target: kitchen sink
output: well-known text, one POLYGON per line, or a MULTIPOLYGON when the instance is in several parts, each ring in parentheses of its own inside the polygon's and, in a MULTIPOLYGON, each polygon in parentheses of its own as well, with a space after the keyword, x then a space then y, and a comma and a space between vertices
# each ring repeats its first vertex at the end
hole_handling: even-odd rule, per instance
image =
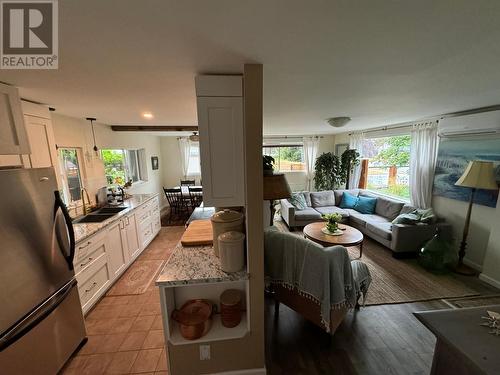
POLYGON ((110 213, 106 214, 104 213, 100 214, 96 214, 92 213, 94 214, 89 214, 73 221, 73 223, 97 223, 102 222, 116 215, 116 213, 110 213))
POLYGON ((126 207, 103 207, 96 211, 95 214, 116 214, 128 208, 126 207))

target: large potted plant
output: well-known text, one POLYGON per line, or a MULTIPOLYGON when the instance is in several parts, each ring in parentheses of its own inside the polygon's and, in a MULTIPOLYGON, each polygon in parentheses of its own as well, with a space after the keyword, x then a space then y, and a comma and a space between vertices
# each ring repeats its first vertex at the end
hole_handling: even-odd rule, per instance
POLYGON ((324 153, 317 158, 315 164, 315 175, 314 179, 315 183, 315 189, 319 191, 324 190, 334 190, 344 185, 348 185, 349 178, 355 166, 359 164, 359 154, 355 149, 345 150, 340 158, 331 152, 324 153))
POLYGON ((359 164, 359 154, 356 149, 349 149, 345 150, 341 156, 341 166, 342 178, 345 183, 347 188, 351 188, 349 185, 349 180, 355 166, 359 164))

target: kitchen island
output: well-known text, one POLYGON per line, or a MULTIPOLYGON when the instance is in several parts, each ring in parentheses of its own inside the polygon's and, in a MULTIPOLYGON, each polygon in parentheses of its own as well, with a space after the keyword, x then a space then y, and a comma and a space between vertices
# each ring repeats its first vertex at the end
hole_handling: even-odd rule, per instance
POLYGON ((173 311, 180 308, 186 302, 193 299, 203 299, 208 300, 218 307, 216 311, 220 311, 220 296, 226 289, 235 289, 240 290, 244 301, 245 309, 249 307, 248 283, 249 277, 246 268, 238 272, 230 273, 225 272, 221 269, 220 260, 214 253, 213 246, 184 247, 179 243, 157 278, 156 284, 159 288, 165 339, 166 345, 178 345, 197 344, 216 341, 234 339, 244 337, 249 331, 249 315, 245 311, 239 325, 233 328, 227 328, 222 325, 219 313, 213 315, 211 328, 206 335, 196 340, 187 340, 181 336, 178 325, 171 317, 173 311))

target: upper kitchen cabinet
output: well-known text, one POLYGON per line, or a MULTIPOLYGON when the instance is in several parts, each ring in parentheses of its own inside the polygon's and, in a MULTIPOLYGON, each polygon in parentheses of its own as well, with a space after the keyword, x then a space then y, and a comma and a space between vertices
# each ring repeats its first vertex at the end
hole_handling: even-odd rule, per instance
POLYGON ((26 168, 56 167, 57 153, 51 118, 49 109, 44 106, 24 101, 22 101, 22 108, 24 115, 24 119, 27 136, 31 151, 30 155, 23 155, 23 163, 26 168))
POLYGON ((30 149, 24 123, 20 99, 17 88, 4 84, 0 84, 0 155, 13 155, 28 154, 30 153, 30 149))
POLYGON ((198 122, 200 141, 201 169, 203 184, 203 198, 205 206, 228 207, 245 205, 244 137, 243 104, 243 82, 241 76, 204 75, 196 77, 196 83, 198 122))

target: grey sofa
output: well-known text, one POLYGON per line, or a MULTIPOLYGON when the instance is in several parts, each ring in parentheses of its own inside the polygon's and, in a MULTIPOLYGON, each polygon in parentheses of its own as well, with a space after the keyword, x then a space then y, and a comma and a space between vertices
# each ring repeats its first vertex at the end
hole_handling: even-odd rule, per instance
POLYGON ((341 190, 314 192, 303 192, 308 208, 299 211, 286 199, 281 200, 281 215, 283 219, 290 228, 302 227, 310 223, 321 221, 321 214, 340 213, 343 217, 342 221, 358 229, 364 234, 392 250, 396 256, 419 251, 424 243, 430 239, 435 234, 437 225, 445 236, 451 237, 451 226, 439 221, 435 224, 420 224, 416 225, 398 224, 391 223, 399 214, 408 213, 414 210, 414 207, 403 202, 386 197, 377 195, 362 189, 352 189, 350 190, 341 190), (353 209, 343 209, 339 207, 344 191, 356 196, 360 195, 378 198, 374 214, 363 214, 353 209))

